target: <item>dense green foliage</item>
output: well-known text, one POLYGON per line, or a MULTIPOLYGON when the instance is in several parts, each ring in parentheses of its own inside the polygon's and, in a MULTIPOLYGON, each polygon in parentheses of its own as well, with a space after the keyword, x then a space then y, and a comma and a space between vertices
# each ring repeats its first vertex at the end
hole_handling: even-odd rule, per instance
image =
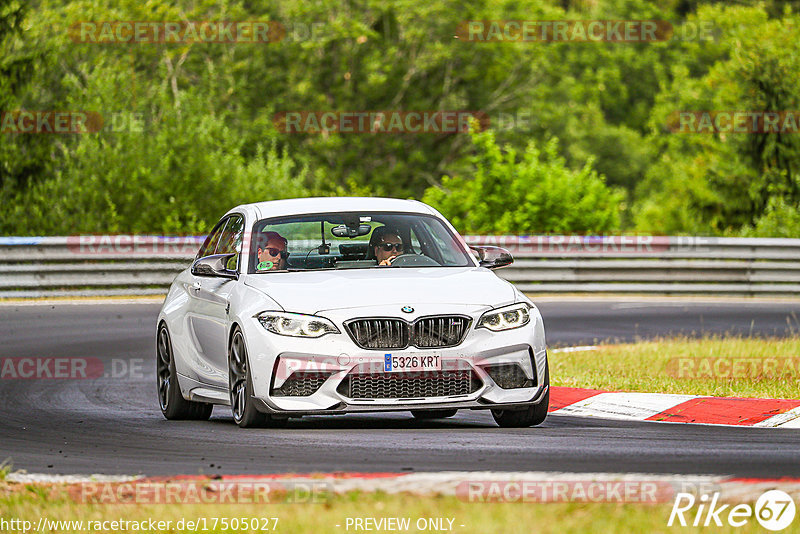
POLYGON ((619 228, 622 193, 611 191, 589 163, 580 170, 569 170, 558 153, 556 140, 549 142, 542 153, 532 142, 518 158, 514 147, 506 146, 503 151, 495 142, 494 135, 490 131, 475 135, 476 155, 470 158, 472 164, 465 176, 443 177, 442 186, 429 188, 422 199, 448 215, 452 223, 463 232, 476 235, 523 234, 532 229, 544 228, 556 233, 585 233, 600 234, 612 232, 619 228))
POLYGON ((354 194, 419 198, 439 208, 462 231, 472 233, 610 233, 627 232, 800 237, 800 133, 676 133, 669 128, 681 110, 800 110, 800 2, 773 0, 731 3, 708 0, 555 0, 487 1, 333 0, 142 2, 131 0, 0 0, 0 110, 80 110, 101 112, 106 122, 98 134, 0 134, 0 235, 118 232, 197 233, 206 231, 225 210, 238 203, 297 196, 354 194), (432 134, 281 133, 272 120, 276 113, 290 111, 467 110, 484 112, 492 119, 489 132, 432 134), (671 22, 675 34, 663 42, 615 43, 468 42, 455 36, 463 20, 661 20, 671 22), (272 43, 155 43, 99 44, 73 41, 70 26, 81 21, 182 21, 277 21, 289 30, 284 40, 272 43))

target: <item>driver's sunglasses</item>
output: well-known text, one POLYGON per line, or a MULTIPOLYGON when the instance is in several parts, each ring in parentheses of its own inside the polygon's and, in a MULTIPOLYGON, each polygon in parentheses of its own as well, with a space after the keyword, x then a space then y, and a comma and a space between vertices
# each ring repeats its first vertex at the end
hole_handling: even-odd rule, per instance
POLYGON ((398 252, 402 251, 405 246, 401 243, 382 243, 378 245, 383 252, 389 252, 393 250, 393 249, 398 252))
POLYGON ((270 247, 271 248, 266 248, 262 249, 262 250, 267 252, 270 256, 275 257, 279 256, 285 259, 290 254, 284 250, 279 249, 270 247))

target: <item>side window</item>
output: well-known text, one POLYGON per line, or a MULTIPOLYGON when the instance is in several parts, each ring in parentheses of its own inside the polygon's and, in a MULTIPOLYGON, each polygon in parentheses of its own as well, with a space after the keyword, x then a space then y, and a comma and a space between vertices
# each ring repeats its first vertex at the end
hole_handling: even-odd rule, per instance
POLYGON ((414 228, 412 228, 410 232, 411 241, 410 245, 412 250, 416 252, 414 253, 421 254, 422 249, 421 245, 414 228))
POLYGON ((222 232, 215 250, 215 254, 224 254, 237 253, 237 255, 229 260, 227 268, 233 270, 237 269, 238 265, 238 254, 241 252, 244 222, 241 216, 235 215, 230 217, 229 221, 222 232))
POLYGON ((422 223, 415 227, 415 233, 418 233, 422 242, 421 248, 424 254, 444 264, 457 265, 461 260, 457 254, 458 246, 438 221, 435 222, 430 219, 425 219, 422 223))
POLYGON ((209 234, 200 249, 196 257, 198 259, 206 256, 213 255, 223 229, 228 219, 226 218, 220 221, 209 234))

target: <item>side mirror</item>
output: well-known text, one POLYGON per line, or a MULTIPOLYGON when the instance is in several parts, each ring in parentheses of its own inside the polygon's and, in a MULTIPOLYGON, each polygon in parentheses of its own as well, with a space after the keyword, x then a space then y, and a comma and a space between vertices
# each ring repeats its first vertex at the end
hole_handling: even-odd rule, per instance
POLYGON ((238 273, 234 270, 227 269, 228 264, 231 259, 236 257, 237 253, 212 255, 200 258, 195 261, 191 268, 191 273, 197 276, 216 277, 232 279, 238 279, 238 273))
POLYGON ((503 248, 491 246, 471 246, 470 248, 476 252, 478 256, 480 266, 490 269, 495 269, 507 266, 513 263, 513 258, 510 252, 503 248))

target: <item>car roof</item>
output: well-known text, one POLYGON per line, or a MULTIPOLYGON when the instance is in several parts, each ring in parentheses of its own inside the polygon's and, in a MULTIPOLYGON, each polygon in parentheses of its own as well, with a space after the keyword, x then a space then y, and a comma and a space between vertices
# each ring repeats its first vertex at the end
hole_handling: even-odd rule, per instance
POLYGON ((259 219, 269 217, 274 217, 320 213, 354 211, 377 212, 394 212, 439 215, 436 211, 420 201, 391 198, 371 197, 312 197, 304 198, 277 200, 240 205, 228 212, 249 212, 259 219))

